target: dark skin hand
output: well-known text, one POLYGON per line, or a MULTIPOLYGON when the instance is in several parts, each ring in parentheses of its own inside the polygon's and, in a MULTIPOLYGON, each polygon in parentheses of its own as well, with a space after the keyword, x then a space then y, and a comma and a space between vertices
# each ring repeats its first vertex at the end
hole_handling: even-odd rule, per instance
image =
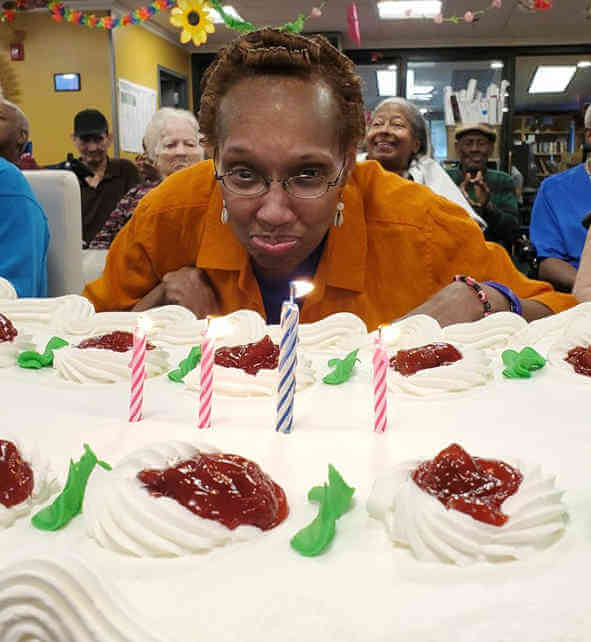
POLYGON ((490 189, 485 181, 481 170, 479 170, 473 177, 468 170, 465 174, 464 179, 460 185, 460 188, 463 194, 469 202, 473 200, 468 195, 468 186, 471 182, 474 187, 474 192, 476 204, 482 207, 486 206, 490 199, 490 189))
MULTIPOLYGON (((484 310, 483 305, 472 288, 461 282, 454 282, 441 290, 427 301, 410 312, 407 316, 419 314, 426 314, 436 319, 442 327, 457 323, 482 319, 484 310)), ((547 307, 539 302, 521 299, 524 318, 529 321, 548 315, 550 311, 547 307)), ((483 286, 491 306, 491 312, 507 311, 511 308, 506 297, 495 289, 487 286, 483 286)))
POLYGON ((219 315, 219 306, 216 294, 204 270, 194 267, 183 267, 178 270, 165 274, 161 282, 134 306, 134 311, 144 311, 151 308, 163 305, 180 305, 190 310, 199 318, 204 318, 209 315, 219 315))

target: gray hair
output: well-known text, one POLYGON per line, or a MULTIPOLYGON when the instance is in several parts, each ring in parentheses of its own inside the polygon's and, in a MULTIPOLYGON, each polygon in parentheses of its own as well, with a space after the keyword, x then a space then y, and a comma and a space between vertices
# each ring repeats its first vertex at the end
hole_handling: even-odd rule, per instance
POLYGON ((197 143, 199 145, 199 127, 198 122, 193 113, 187 110, 168 107, 164 107, 156 111, 146 128, 143 140, 146 151, 149 157, 152 161, 156 161, 156 158, 161 151, 162 132, 166 124, 172 119, 183 120, 187 122, 194 130, 197 143))
POLYGON ((399 97, 390 97, 379 102, 372 112, 370 117, 372 122, 377 112, 384 106, 392 104, 403 108, 410 124, 413 137, 419 141, 419 148, 415 156, 418 157, 429 153, 429 147, 426 124, 424 119, 418 108, 414 104, 403 98, 399 97))
POLYGON ((591 103, 587 108, 585 112, 584 119, 584 128, 587 129, 591 129, 591 103))

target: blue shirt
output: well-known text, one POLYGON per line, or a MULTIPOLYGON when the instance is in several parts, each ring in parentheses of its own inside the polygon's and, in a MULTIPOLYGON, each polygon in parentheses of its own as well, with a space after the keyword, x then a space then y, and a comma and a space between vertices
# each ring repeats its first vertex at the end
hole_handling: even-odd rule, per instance
POLYGON ((49 231, 46 217, 29 184, 23 174, 16 166, 0 157, 0 276, 11 282, 20 297, 47 297, 47 273, 46 264, 49 241, 49 231))
POLYGON ((556 258, 565 261, 578 268, 581 254, 584 246, 586 231, 581 222, 585 215, 591 211, 591 181, 583 163, 545 179, 537 193, 531 215, 530 236, 540 258, 556 258))

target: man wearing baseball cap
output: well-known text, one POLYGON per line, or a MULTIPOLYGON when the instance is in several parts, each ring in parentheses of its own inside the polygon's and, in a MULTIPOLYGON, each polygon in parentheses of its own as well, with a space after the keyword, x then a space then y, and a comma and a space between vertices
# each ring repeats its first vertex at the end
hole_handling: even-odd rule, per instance
POLYGON ((95 109, 86 109, 77 113, 74 119, 74 129, 72 140, 80 154, 80 161, 90 169, 92 176, 78 177, 81 188, 83 239, 88 244, 102 228, 105 221, 125 193, 140 182, 138 170, 132 162, 124 159, 113 159, 108 156, 107 152, 112 143, 112 135, 109 131, 107 120, 101 112, 95 109))
POLYGON ((459 161, 459 167, 447 169, 450 176, 458 186, 472 207, 488 223, 484 238, 501 244, 511 253, 513 242, 519 233, 519 223, 518 204, 513 182, 511 176, 504 172, 488 169, 487 162, 493 151, 496 138, 496 131, 486 123, 464 124, 457 128, 455 135, 456 142, 455 146, 459 161))

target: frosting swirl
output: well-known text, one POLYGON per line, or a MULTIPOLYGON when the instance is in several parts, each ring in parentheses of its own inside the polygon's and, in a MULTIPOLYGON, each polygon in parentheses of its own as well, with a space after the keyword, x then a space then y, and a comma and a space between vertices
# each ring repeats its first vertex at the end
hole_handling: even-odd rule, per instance
POLYGON ((111 471, 96 470, 89 482, 84 503, 84 517, 88 533, 104 548, 129 555, 140 557, 173 557, 205 552, 233 542, 249 540, 262 533, 257 527, 241 525, 232 530, 216 521, 202 518, 188 510, 173 499, 166 497, 153 498, 137 477, 138 472, 147 468, 165 468, 175 463, 191 457, 198 451, 211 453, 220 451, 212 447, 204 446, 198 449, 193 445, 186 442, 170 442, 156 444, 135 452, 127 457, 111 471))
POLYGON ((451 364, 428 369, 421 370, 410 376, 403 376, 392 368, 388 369, 388 386, 390 390, 406 393, 415 396, 429 396, 439 393, 453 393, 467 390, 476 387, 486 385, 493 375, 490 359, 484 353, 468 348, 460 349, 463 358, 451 364))
POLYGON ((114 586, 109 586, 78 557, 70 556, 53 557, 46 556, 18 562, 0 570, 0 638, 4 642, 21 642, 25 640, 42 640, 46 642, 164 642, 164 639, 152 633, 152 627, 145 622, 146 618, 135 611, 123 596, 114 591, 114 586))
POLYGON ((0 341, 0 368, 12 366, 16 364, 18 354, 23 351, 36 349, 31 340, 33 336, 19 332, 13 341, 0 341))
POLYGON ((17 298, 17 294, 15 289, 10 282, 6 279, 0 277, 0 300, 4 299, 8 299, 13 300, 17 298))
MULTIPOLYGON (((131 351, 123 352, 94 348, 81 349, 70 346, 66 346, 54 352, 53 367, 61 378, 74 383, 112 383, 129 380, 131 376, 131 370, 129 366, 131 351)), ((168 353, 157 348, 146 352, 146 377, 153 377, 161 374, 168 369, 168 353)))
MULTIPOLYGON (((327 350, 332 348, 345 349, 351 346, 358 347, 367 339, 367 329, 365 323, 354 314, 344 312, 330 315, 316 322, 308 324, 300 324, 298 331, 299 346, 308 350, 327 350)), ((280 337, 280 326, 269 326, 269 334, 275 343, 279 343, 280 337)))
POLYGON ((367 504, 367 510, 371 516, 384 522, 387 531, 393 542, 408 547, 418 559, 465 565, 478 561, 496 562, 522 558, 555 542, 565 528, 566 509, 561 500, 563 492, 555 488, 555 478, 544 475, 539 466, 528 468, 521 463, 514 464, 523 472, 523 479, 517 492, 502 503, 502 510, 509 518, 505 525, 498 527, 478 521, 459 511, 446 509, 439 500, 422 490, 411 478, 411 473, 420 462, 412 461, 401 465, 376 480, 367 504))
POLYGON ((487 316, 475 322, 454 324, 444 328, 442 332, 443 340, 449 342, 471 347, 477 349, 497 349, 505 347, 515 335, 527 328, 527 322, 520 316, 511 312, 502 311, 487 316))
MULTIPOLYGON (((221 366, 214 364, 213 391, 219 394, 231 396, 272 396, 276 394, 278 385, 278 369, 260 369, 255 375, 249 374, 238 368, 221 366)), ((296 390, 300 391, 312 385, 315 380, 315 374, 310 362, 299 354, 296 369, 296 390)), ((200 369, 196 368, 187 374, 184 380, 186 387, 190 390, 200 391, 200 369)))

